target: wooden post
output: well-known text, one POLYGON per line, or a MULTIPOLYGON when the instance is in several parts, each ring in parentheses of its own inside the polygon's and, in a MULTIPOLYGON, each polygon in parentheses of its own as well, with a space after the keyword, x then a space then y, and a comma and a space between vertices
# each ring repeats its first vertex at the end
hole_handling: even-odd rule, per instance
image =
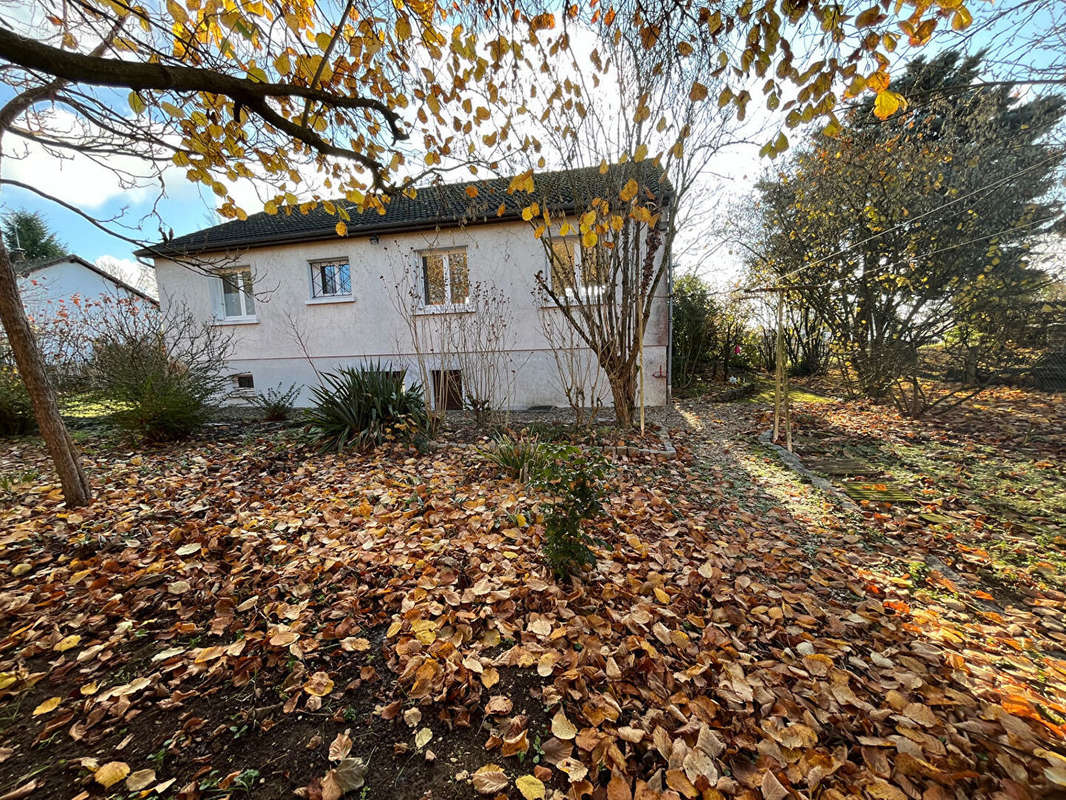
POLYGON ((640 405, 639 409, 640 417, 640 429, 642 436, 645 432, 645 379, 644 342, 644 319, 643 310, 644 304, 642 299, 638 307, 639 353, 639 391, 640 405))

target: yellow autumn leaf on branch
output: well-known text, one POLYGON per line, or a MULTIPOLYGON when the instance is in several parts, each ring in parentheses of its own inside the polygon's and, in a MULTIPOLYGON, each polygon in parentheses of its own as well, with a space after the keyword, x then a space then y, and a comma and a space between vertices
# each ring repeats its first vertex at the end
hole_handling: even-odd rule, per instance
POLYGON ((131 91, 128 96, 128 102, 131 109, 137 114, 143 113, 147 107, 145 103, 136 91, 131 91))
POLYGON ((900 110, 906 108, 906 102, 901 94, 888 90, 885 90, 878 93, 875 101, 874 112, 879 119, 884 120, 888 118, 900 110))
POLYGON ((628 203, 635 197, 639 187, 635 179, 629 179, 620 192, 620 196, 623 201, 628 203))

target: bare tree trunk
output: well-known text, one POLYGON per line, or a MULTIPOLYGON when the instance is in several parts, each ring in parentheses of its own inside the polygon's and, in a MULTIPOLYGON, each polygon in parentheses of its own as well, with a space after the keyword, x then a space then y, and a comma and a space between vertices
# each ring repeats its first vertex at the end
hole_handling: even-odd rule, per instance
POLYGON ((69 507, 87 505, 91 500, 91 488, 79 462, 79 455, 60 415, 55 393, 46 373, 43 360, 25 312, 18 289, 17 279, 5 245, 0 241, 0 316, 20 373, 32 403, 41 435, 47 446, 60 480, 65 501, 69 507))
POLYGON ((611 390, 617 424, 621 427, 628 428, 633 425, 633 405, 636 383, 633 369, 624 364, 606 371, 611 390))

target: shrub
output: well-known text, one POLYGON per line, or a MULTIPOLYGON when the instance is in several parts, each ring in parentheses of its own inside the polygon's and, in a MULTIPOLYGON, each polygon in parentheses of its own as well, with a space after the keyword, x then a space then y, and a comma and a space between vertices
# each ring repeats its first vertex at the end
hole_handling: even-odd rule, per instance
POLYGON ((489 448, 480 451, 485 457, 511 477, 526 483, 540 478, 543 468, 547 462, 549 453, 547 446, 534 437, 518 437, 507 435, 498 435, 489 448))
POLYGON ((324 449, 342 450, 352 444, 361 449, 370 449, 393 437, 421 444, 428 433, 428 420, 422 386, 404 387, 405 371, 389 371, 379 364, 372 368, 346 369, 322 375, 323 384, 312 388, 313 405, 305 415, 312 435, 322 443, 324 449))
POLYGON ((596 560, 590 545, 598 542, 583 529, 587 522, 604 514, 602 502, 605 495, 605 482, 609 472, 609 465, 602 455, 595 451, 584 451, 579 447, 567 445, 544 445, 544 459, 536 485, 552 497, 544 508, 544 534, 542 549, 548 563, 556 577, 564 578, 584 567, 594 565, 596 560))
POLYGON ((223 329, 198 320, 186 309, 174 309, 164 314, 158 312, 120 313, 104 315, 98 321, 89 373, 93 391, 104 401, 116 404, 114 418, 119 425, 140 434, 148 441, 176 440, 188 437, 212 416, 217 401, 225 394, 229 382, 225 362, 231 347, 232 334, 223 329))
POLYGON ((266 392, 258 393, 251 399, 251 403, 263 412, 263 418, 268 421, 282 421, 288 419, 293 410, 295 402, 301 390, 295 385, 291 385, 285 390, 280 382, 276 388, 268 388, 266 392))
POLYGON ((25 434, 36 430, 36 422, 31 402, 27 391, 18 373, 13 368, 0 366, 0 435, 5 436, 25 434))

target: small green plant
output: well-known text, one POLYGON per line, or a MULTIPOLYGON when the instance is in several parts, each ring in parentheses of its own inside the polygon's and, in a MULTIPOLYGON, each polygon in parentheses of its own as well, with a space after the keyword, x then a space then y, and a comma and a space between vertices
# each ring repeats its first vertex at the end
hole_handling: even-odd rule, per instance
POLYGON ((351 444, 360 449, 370 449, 391 439, 411 441, 420 446, 428 435, 429 425, 421 386, 404 387, 405 371, 390 371, 380 364, 360 369, 343 369, 336 373, 327 373, 322 376, 323 384, 312 388, 313 405, 305 414, 311 434, 327 449, 342 451, 351 444))
POLYGON ((255 783, 259 779, 260 771, 253 769, 244 769, 232 784, 233 788, 247 791, 251 791, 255 783))
POLYGON ((913 561, 908 564, 908 573, 910 577, 911 585, 915 588, 919 588, 926 585, 930 574, 930 567, 925 561, 913 561))
POLYGON ((32 432, 36 429, 36 423, 30 398, 20 377, 14 369, 7 367, 0 367, 0 436, 20 435, 32 432))
POLYGON ((481 451, 481 454, 511 477, 524 483, 528 483, 539 478, 549 456, 549 448, 535 437, 527 437, 504 435, 498 435, 489 447, 481 451))
POLYGON ((250 398, 251 403, 263 412, 263 419, 267 421, 283 421, 289 418, 294 408, 294 404, 300 393, 300 388, 293 384, 286 389, 280 383, 275 387, 269 388, 264 392, 257 393, 254 397, 250 398))
POLYGON ((604 514, 605 483, 610 471, 608 461, 597 451, 585 451, 578 447, 569 445, 545 445, 545 461, 534 484, 551 498, 543 508, 544 518, 544 535, 542 549, 548 563, 556 577, 561 579, 572 575, 582 568, 594 565, 596 560, 590 545, 598 542, 584 530, 588 522, 604 514))
POLYGON ((34 469, 24 469, 0 474, 0 491, 9 492, 14 489, 34 483, 40 478, 40 474, 38 470, 34 469))

